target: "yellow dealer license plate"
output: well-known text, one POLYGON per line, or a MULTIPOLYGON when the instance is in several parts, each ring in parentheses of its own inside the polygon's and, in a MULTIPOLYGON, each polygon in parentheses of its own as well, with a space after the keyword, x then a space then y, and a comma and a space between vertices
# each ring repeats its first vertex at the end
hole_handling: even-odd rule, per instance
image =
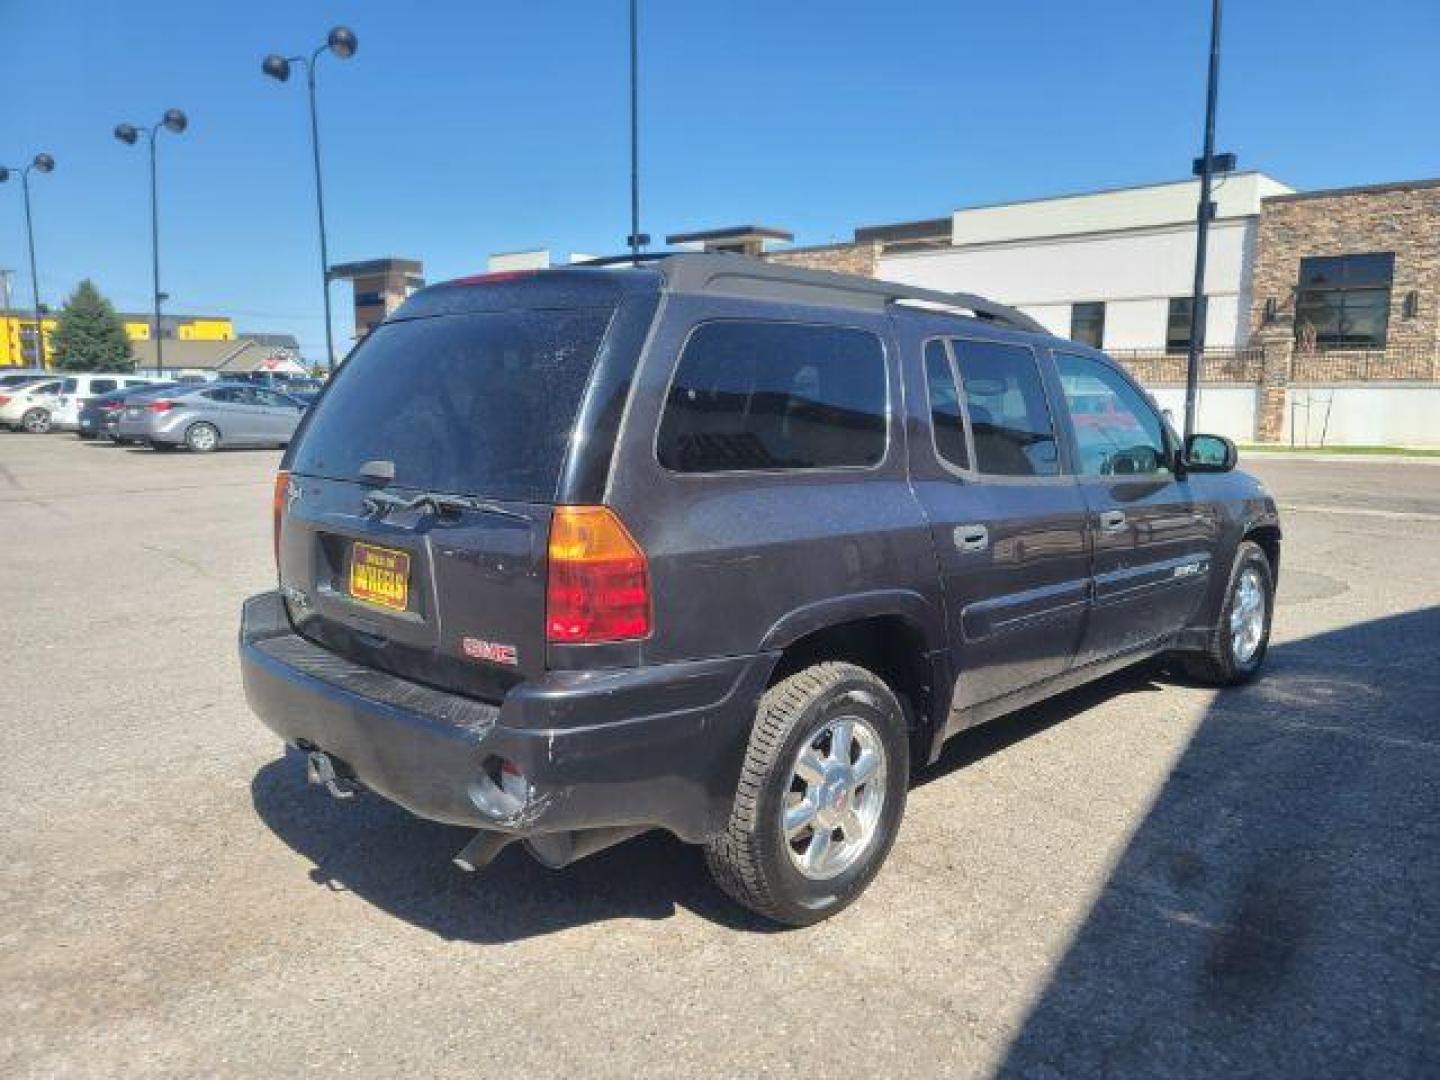
POLYGON ((394 610, 403 611, 408 607, 408 584, 410 569, 410 554, 357 542, 353 544, 350 574, 350 595, 356 599, 394 610))

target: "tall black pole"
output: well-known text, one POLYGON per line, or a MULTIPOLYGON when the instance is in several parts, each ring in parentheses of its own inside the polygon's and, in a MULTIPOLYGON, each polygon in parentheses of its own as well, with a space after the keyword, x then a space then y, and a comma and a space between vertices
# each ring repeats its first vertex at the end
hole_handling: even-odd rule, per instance
POLYGON ((631 217, 630 244, 632 256, 638 256, 640 247, 640 219, 638 122, 638 0, 630 0, 629 9, 630 93, 631 179, 631 217))
POLYGON ((21 172, 26 224, 29 261, 36 335, 36 367, 43 370, 47 367, 45 351, 44 332, 38 281, 28 178, 31 167, 26 166, 21 172))
POLYGON ((164 376, 162 317, 161 313, 162 297, 160 283, 159 243, 158 234, 158 195, 156 137, 160 125, 149 128, 149 152, 152 225, 152 274, 154 325, 157 375, 164 376))
POLYGON ((312 139, 312 149, 319 234, 326 350, 326 371, 333 373, 334 361, 328 255, 319 144, 315 73, 316 61, 323 48, 315 50, 306 66, 312 139))
POLYGON ((1222 0, 1212 0, 1212 19, 1200 191, 1197 213, 1197 246, 1191 312, 1191 332, 1188 352, 1184 434, 1187 439, 1195 432, 1199 370, 1205 343, 1207 304, 1204 293, 1209 223, 1212 216, 1211 198, 1214 161, 1215 116, 1218 88, 1222 0))

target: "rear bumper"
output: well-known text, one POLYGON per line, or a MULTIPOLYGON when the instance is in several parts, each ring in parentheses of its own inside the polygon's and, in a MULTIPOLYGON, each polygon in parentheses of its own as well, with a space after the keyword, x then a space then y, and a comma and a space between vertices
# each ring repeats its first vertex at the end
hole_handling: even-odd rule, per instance
POLYGON ((258 717, 289 744, 327 752, 345 773, 422 818, 525 836, 608 827, 659 827, 695 843, 717 834, 728 819, 758 699, 775 661, 771 654, 660 665, 612 671, 555 672, 515 688, 499 706, 432 689, 352 662, 295 634, 277 591, 250 598, 245 604, 239 645, 247 700, 258 717), (518 764, 530 787, 523 804, 505 797, 495 783, 495 758, 518 764))

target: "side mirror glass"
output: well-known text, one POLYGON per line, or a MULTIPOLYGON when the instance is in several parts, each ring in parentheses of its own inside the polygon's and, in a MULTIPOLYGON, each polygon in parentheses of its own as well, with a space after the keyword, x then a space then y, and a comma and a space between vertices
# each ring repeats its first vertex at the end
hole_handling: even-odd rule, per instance
POLYGON ((1238 452, 1233 442, 1223 436, 1204 434, 1193 434, 1186 440, 1184 450, 1184 465, 1191 472, 1227 472, 1234 469, 1238 460, 1238 452))

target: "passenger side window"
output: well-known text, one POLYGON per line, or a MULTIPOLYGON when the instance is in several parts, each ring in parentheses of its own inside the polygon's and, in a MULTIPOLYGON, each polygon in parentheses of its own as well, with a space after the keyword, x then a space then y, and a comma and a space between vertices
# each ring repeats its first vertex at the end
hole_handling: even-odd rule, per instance
POLYGON ((118 388, 118 380, 112 379, 97 379, 90 382, 89 395, 97 395, 111 392, 118 388))
POLYGON ((212 390, 204 391, 201 396, 216 402, 227 403, 238 403, 242 400, 237 389, 230 387, 222 387, 212 390))
POLYGON ((664 467, 684 473, 874 466, 884 457, 887 427, 887 384, 884 352, 876 334, 852 328, 791 323, 727 320, 701 324, 691 335, 680 358, 663 413, 657 443, 658 459, 664 467))
POLYGON ((1128 379, 1104 363, 1089 357, 1056 353, 1056 364, 1079 450, 1081 475, 1150 475, 1169 472, 1167 450, 1160 417, 1128 379))
POLYGON ((960 405, 958 389, 945 344, 939 340, 932 340, 925 346, 925 360, 932 427, 936 452, 942 460, 960 469, 970 469, 969 453, 964 416, 960 405))
POLYGON ((976 467, 980 473, 1005 476, 1052 476, 1061 473, 1054 429, 1034 353, 1027 347, 1001 343, 953 339, 964 399, 974 439, 976 467))

